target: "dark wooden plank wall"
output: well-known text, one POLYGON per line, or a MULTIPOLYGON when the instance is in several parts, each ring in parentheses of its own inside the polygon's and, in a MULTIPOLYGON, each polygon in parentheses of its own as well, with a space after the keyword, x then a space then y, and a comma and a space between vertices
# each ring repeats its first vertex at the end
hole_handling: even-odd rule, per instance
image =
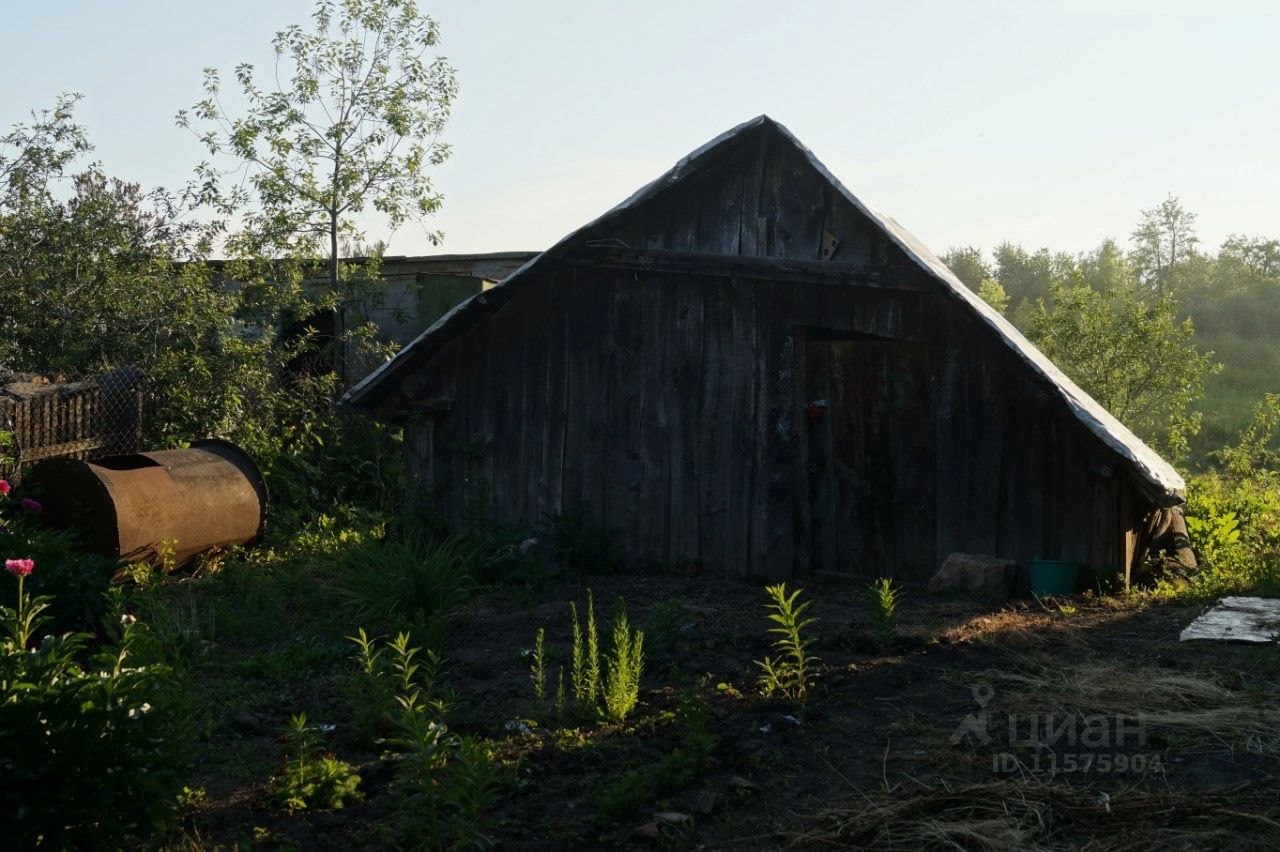
POLYGON ((460 518, 469 504, 491 492, 498 518, 528 524, 582 501, 610 526, 620 529, 629 557, 767 577, 786 577, 816 569, 924 578, 953 550, 1117 564, 1123 560, 1122 472, 1107 478, 1094 472, 1115 460, 979 326, 941 295, 578 268, 558 272, 445 347, 431 363, 434 391, 458 401, 450 414, 435 419, 433 447, 411 436, 413 451, 434 463, 430 476, 449 513, 460 518), (803 415, 805 397, 835 399, 844 394, 867 425, 869 441, 850 434, 854 420, 818 439, 803 415), (819 509, 840 488, 862 493, 864 505, 837 518, 819 509), (797 467, 832 458, 826 497, 814 479, 799 485, 797 467), (839 332, 895 338, 823 342, 822 336, 839 332), (829 442, 826 456, 807 447, 815 439, 829 442), (839 554, 861 553, 851 564, 839 554))
MULTIPOLYGON (((411 439, 409 460, 430 458, 429 478, 444 509, 456 517, 491 494, 496 517, 525 524, 583 501, 619 531, 631 559, 694 563, 730 573, 782 578, 820 566, 920 579, 953 549, 1025 559, 1041 556, 1113 564, 1124 561, 1126 536, 1144 505, 1114 458, 971 312, 947 295, 597 269, 579 266, 552 273, 445 346, 427 365, 431 394, 457 400, 451 413, 436 419, 431 451, 411 439), (821 488, 807 479, 811 434, 802 411, 812 377, 824 370, 867 398, 864 409, 894 469, 891 501, 829 534, 875 541, 879 556, 866 565, 842 566, 822 533, 832 522, 813 513, 821 488), (816 350, 812 342, 836 331, 874 335, 890 341, 866 344, 866 362, 824 363, 836 350, 853 359, 858 343, 816 350)), ((909 259, 790 148, 762 133, 644 206, 612 235, 627 245, 662 250, 822 259, 824 242, 836 241, 831 259, 912 267, 909 259)), ((828 435, 828 460, 838 454, 839 435, 828 435)))

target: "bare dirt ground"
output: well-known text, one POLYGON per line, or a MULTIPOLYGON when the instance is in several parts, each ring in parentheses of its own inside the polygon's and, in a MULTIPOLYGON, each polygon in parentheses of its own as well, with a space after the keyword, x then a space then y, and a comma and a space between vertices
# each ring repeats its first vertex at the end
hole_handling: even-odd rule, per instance
MULTIPOLYGON (((813 696, 804 704, 759 695, 756 662, 769 651, 761 586, 706 577, 595 577, 530 594, 491 592, 476 599, 449 632, 449 682, 461 697, 449 721, 453 730, 490 739, 509 770, 488 833, 500 849, 848 847, 893 849, 1280 848, 1280 738, 1276 648, 1178 642, 1198 608, 1090 598, 1007 603, 941 598, 906 588, 891 647, 875 639, 861 586, 810 586, 820 667, 813 696), (533 700, 527 652, 539 627, 546 629, 552 676, 568 659, 568 601, 583 602, 590 587, 606 625, 616 596, 626 599, 633 623, 645 628, 647 666, 639 711, 624 725, 584 723, 533 700)), ((387 814, 389 773, 373 754, 357 755, 345 743, 337 683, 349 653, 339 636, 314 626, 287 640, 311 649, 277 671, 261 661, 262 650, 223 642, 221 691, 234 682, 240 698, 214 709, 210 737, 223 745, 200 769, 206 796, 183 841, 204 847, 382 848, 389 840, 375 829, 387 814), (342 810, 281 815, 264 805, 262 783, 279 757, 275 736, 297 707, 308 707, 313 718, 335 720, 335 750, 360 766, 366 799, 342 810)))

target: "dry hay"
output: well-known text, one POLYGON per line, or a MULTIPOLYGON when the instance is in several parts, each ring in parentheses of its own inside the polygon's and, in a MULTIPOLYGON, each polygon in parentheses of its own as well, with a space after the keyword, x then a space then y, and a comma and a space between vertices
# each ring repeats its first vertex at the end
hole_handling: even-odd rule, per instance
POLYGON ((987 670, 976 677, 996 687, 996 706, 1000 711, 1069 714, 1081 718, 1092 715, 1121 716, 1142 725, 1148 733, 1176 734, 1185 740, 1238 748, 1257 754, 1280 755, 1280 694, 1273 683, 1256 682, 1252 687, 1231 688, 1223 684, 1218 676, 1158 668, 1139 668, 1119 662, 1065 666, 1055 660, 1033 657, 1011 657, 1016 665, 1009 670, 987 670))
POLYGON ((800 829, 790 835, 791 845, 802 847, 828 846, 874 850, 982 850, 988 852, 1083 849, 1113 852, 1153 849, 1199 849, 1203 848, 1280 849, 1280 802, 1274 793, 1225 792, 1213 794, 1149 793, 1131 789, 1109 794, 1040 782, 997 781, 953 787, 925 788, 915 792, 867 795, 848 807, 827 809, 804 819, 800 829))

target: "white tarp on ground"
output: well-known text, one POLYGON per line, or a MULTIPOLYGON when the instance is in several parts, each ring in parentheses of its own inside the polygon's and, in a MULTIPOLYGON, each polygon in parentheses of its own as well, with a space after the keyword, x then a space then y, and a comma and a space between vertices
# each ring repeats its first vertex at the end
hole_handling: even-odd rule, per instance
POLYGON ((1280 641, 1280 599, 1273 599, 1253 597, 1226 597, 1210 610, 1204 613, 1183 630, 1180 636, 1180 641, 1201 640, 1252 643, 1270 643, 1280 641))

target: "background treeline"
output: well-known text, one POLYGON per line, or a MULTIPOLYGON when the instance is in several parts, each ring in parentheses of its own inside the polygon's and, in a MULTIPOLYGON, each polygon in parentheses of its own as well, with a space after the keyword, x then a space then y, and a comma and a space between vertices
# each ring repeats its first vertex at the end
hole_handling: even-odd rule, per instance
POLYGON ((1143 437, 1191 468, 1206 468, 1213 451, 1235 440, 1267 393, 1280 392, 1280 238, 1232 235, 1215 251, 1202 245, 1195 232, 1196 216, 1172 196, 1142 214, 1126 245, 1109 238, 1094 250, 1076 254, 1003 242, 988 253, 976 247, 951 248, 942 258, 964 283, 984 296, 1090 392, 1143 437), (1126 408, 1148 388, 1155 389, 1151 417, 1126 408), (1109 322, 1090 324, 1090 320, 1109 313, 1109 322), (1164 372, 1145 381, 1143 377, 1157 367, 1164 372), (1171 435, 1168 419, 1182 419, 1171 435), (1088 364, 1087 352, 1093 352, 1097 363, 1088 364))

